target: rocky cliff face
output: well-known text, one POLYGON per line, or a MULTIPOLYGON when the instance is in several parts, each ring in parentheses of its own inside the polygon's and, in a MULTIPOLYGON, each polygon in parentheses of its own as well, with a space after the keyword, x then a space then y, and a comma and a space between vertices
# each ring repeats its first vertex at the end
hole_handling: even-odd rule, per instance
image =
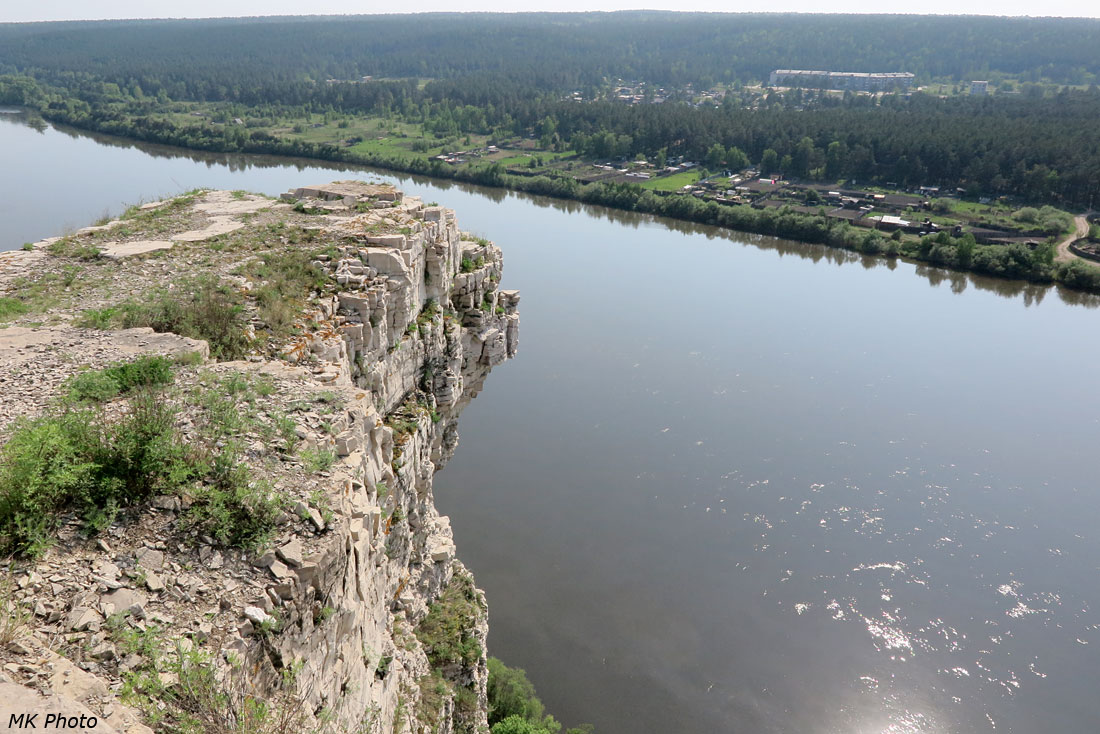
MULTIPOLYGON (((458 414, 494 366, 515 354, 518 343, 518 292, 500 290, 501 252, 491 243, 462 236, 453 212, 409 198, 388 186, 342 182, 286 193, 281 203, 241 193, 207 192, 137 210, 130 218, 1 257, 0 286, 7 298, 26 304, 0 333, 0 384, 6 392, 0 431, 16 430, 12 418, 40 413, 82 367, 98 368, 141 352, 209 354, 205 341, 146 329, 86 328, 135 309, 123 302, 211 273, 240 297, 252 349, 245 360, 183 365, 165 399, 177 406, 176 421, 186 442, 239 446, 243 463, 281 498, 283 509, 266 544, 256 551, 238 549, 190 521, 201 490, 162 494, 122 515, 100 535, 85 538, 86 525, 71 517, 42 558, 11 561, 10 609, 31 611, 2 655, 4 692, 20 685, 29 698, 6 706, 63 705, 99 716, 99 730, 135 731, 172 723, 174 692, 192 683, 183 661, 204 661, 237 707, 256 697, 272 702, 261 731, 406 732, 485 732, 487 604, 457 558, 448 520, 436 512, 432 476, 456 450, 458 414), (295 308, 292 327, 274 329, 271 257, 288 251, 309 252, 310 272, 324 275, 295 308), (210 411, 219 404, 224 415, 238 415, 232 435, 210 440, 210 411), (74 291, 42 305, 28 296, 43 279, 74 291)), ((129 409, 123 398, 110 404, 121 415, 129 409)))

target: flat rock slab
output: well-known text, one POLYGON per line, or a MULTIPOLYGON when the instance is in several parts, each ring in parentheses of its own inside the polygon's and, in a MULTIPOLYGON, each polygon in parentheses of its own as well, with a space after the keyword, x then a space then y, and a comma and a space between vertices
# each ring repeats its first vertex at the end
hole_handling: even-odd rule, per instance
POLYGON ((373 184, 361 181, 338 181, 320 186, 303 187, 295 189, 292 193, 295 198, 315 198, 332 200, 376 198, 381 201, 401 201, 402 193, 390 184, 373 184))
POLYGON ((168 240, 139 240, 127 242, 114 242, 108 243, 101 248, 101 257, 115 259, 144 254, 155 251, 169 249, 173 246, 173 242, 168 240))
POLYGON ((82 228, 77 230, 76 234, 86 234, 109 230, 122 225, 126 223, 125 220, 115 219, 103 225, 94 225, 82 228))
POLYGON ((5 681, 0 681, 0 732, 21 732, 32 729, 61 728, 56 721, 57 717, 63 717, 67 725, 71 717, 75 717, 77 725, 71 728, 82 733, 94 731, 98 734, 117 734, 118 730, 81 703, 67 696, 45 696, 35 690, 5 681), (25 727, 18 725, 33 716, 32 725, 25 727), (47 724, 46 717, 52 714, 56 717, 47 724), (84 726, 78 726, 83 715, 84 726), (92 721, 96 722, 93 728, 87 725, 92 721))
POLYGON ((207 240, 220 235, 230 233, 243 228, 246 224, 226 216, 213 217, 207 227, 197 230, 193 230, 170 236, 174 242, 198 242, 207 240))
POLYGON ((280 204, 264 197, 249 194, 242 197, 236 196, 231 191, 215 191, 204 196, 195 206, 196 210, 212 216, 241 214, 254 212, 269 208, 289 208, 288 204, 280 204))
POLYGON ((187 338, 171 333, 158 333, 147 327, 141 327, 116 331, 103 331, 80 329, 66 326, 26 327, 12 326, 0 329, 0 369, 10 365, 37 359, 35 347, 50 346, 83 346, 85 356, 91 357, 97 347, 104 348, 117 352, 122 357, 148 351, 181 354, 197 351, 208 357, 208 347, 204 341, 187 338))
POLYGON ((30 277, 40 274, 42 265, 49 256, 44 249, 50 242, 36 243, 36 249, 31 251, 17 250, 0 253, 0 284, 6 284, 17 278, 24 277, 30 277))
POLYGON ((175 354, 198 352, 206 359, 209 354, 208 343, 168 333, 156 333, 147 327, 115 331, 103 331, 62 326, 36 327, 13 327, 0 328, 0 393, 4 398, 0 403, 0 433, 17 417, 38 415, 66 380, 86 365, 97 368, 144 353, 175 354), (72 359, 71 355, 79 355, 79 360, 72 359))

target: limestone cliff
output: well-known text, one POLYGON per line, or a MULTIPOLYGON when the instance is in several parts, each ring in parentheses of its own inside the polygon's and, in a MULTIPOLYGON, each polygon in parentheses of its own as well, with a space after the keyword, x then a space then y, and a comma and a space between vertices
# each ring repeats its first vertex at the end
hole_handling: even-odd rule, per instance
MULTIPOLYGON (((238 192, 202 192, 133 210, 117 221, 0 257, 0 304, 9 303, 8 327, 0 329, 0 429, 6 436, 26 424, 12 421, 45 412, 83 370, 104 368, 141 353, 198 354, 176 368, 173 385, 160 399, 172 404, 180 442, 241 465, 282 507, 262 547, 244 550, 194 519, 208 497, 201 485, 160 494, 120 513, 97 535, 77 516, 64 517, 44 556, 11 559, 7 614, 20 630, 0 654, 1 715, 52 701, 99 716, 99 731, 138 731, 171 725, 188 675, 177 660, 204 660, 237 707, 252 699, 271 702, 261 731, 406 732, 480 732, 486 730, 486 600, 456 556, 449 521, 435 510, 431 480, 456 449, 458 415, 494 366, 515 354, 518 343, 518 292, 500 290, 501 252, 492 243, 464 237, 451 210, 424 204, 388 186, 340 182, 286 193, 280 202, 238 192), (206 288, 244 314, 242 341, 181 335, 130 326, 155 299, 186 301, 194 288, 206 288), (275 286, 292 276, 284 253, 307 253, 293 265, 314 280, 299 301, 275 286), (236 359, 210 360, 211 351, 236 359), (27 698, 12 701, 17 685, 27 698)), ((108 400, 102 414, 125 416, 138 410, 123 397, 108 400)))

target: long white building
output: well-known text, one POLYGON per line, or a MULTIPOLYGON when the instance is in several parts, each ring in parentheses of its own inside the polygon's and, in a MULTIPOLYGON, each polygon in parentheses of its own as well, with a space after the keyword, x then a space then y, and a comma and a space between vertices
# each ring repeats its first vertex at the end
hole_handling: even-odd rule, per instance
POLYGON ((914 82, 916 75, 906 72, 886 72, 880 73, 824 71, 816 70, 792 70, 785 69, 772 71, 768 85, 773 87, 780 86, 862 91, 881 91, 908 90, 914 82))

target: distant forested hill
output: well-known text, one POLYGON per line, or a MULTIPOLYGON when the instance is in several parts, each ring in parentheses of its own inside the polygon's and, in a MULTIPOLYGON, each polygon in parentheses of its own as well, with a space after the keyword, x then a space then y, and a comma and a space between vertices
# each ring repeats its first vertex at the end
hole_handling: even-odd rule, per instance
POLYGON ((449 79, 486 77, 540 91, 559 91, 601 84, 604 79, 619 77, 672 85, 761 80, 774 68, 802 68, 853 71, 911 71, 922 81, 1012 77, 1026 81, 1046 80, 1060 84, 1093 84, 1100 76, 1100 20, 926 16, 804 15, 624 12, 573 14, 436 14, 381 16, 150 21, 67 22, 0 25, 0 72, 35 70, 44 77, 80 72, 155 94, 162 90, 173 98, 227 99, 243 87, 365 76, 449 79))
MULTIPOLYGON (((629 12, 577 14, 454 14, 0 25, 0 103, 32 107, 52 121, 148 140, 211 150, 295 153, 341 160, 365 136, 322 139, 313 126, 373 117, 376 131, 402 121, 418 137, 415 157, 427 166, 427 149, 461 150, 470 135, 533 140, 544 153, 575 152, 583 161, 684 158, 697 161, 746 160, 803 179, 833 182, 842 179, 904 186, 927 185, 966 189, 972 196, 1016 196, 1025 201, 1092 208, 1100 197, 1100 20, 913 16, 765 15, 629 12), (907 96, 827 95, 808 90, 766 91, 736 85, 765 79, 772 69, 789 67, 858 71, 911 71, 923 82, 993 81, 995 94, 972 97, 936 87, 907 96), (625 104, 606 84, 617 77, 666 86, 670 92, 663 104, 625 104), (698 90, 729 81, 730 87, 702 102, 684 87, 690 81, 698 90), (369 74, 374 82, 327 84, 325 80, 357 80, 369 74), (563 93, 580 89, 584 103, 563 93)), ((408 169, 408 161, 388 160, 376 151, 370 162, 408 169)))

